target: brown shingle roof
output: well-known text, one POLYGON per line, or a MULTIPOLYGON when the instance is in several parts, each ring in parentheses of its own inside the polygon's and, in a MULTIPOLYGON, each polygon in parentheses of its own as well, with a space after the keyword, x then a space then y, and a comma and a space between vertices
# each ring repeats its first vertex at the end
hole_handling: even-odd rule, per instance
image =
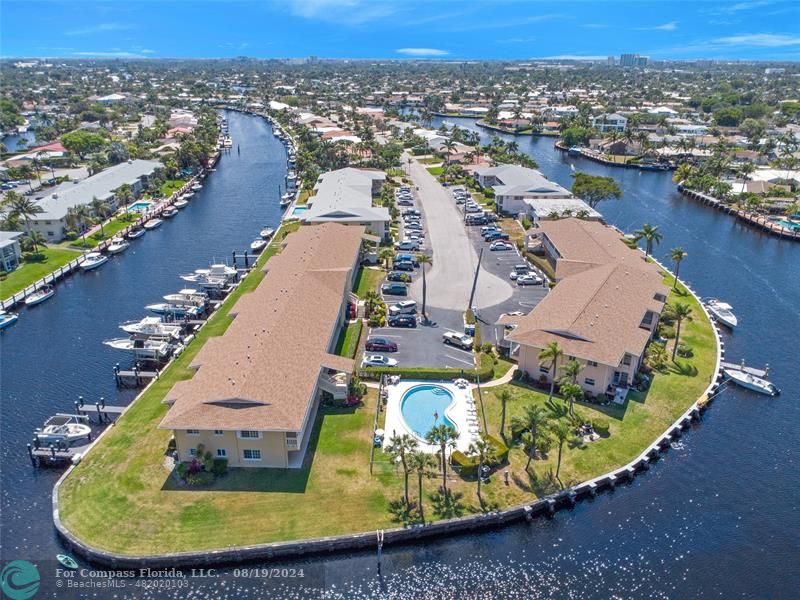
POLYGON ((343 300, 361 244, 363 228, 330 223, 303 227, 288 237, 281 253, 271 258, 266 265, 264 279, 253 292, 243 295, 231 309, 234 320, 222 336, 208 340, 193 361, 191 367, 198 369, 193 378, 176 384, 165 397, 165 402, 173 404, 159 427, 169 429, 278 430, 297 431, 301 429, 322 367, 346 371, 352 371, 354 361, 327 353, 335 335, 343 300))

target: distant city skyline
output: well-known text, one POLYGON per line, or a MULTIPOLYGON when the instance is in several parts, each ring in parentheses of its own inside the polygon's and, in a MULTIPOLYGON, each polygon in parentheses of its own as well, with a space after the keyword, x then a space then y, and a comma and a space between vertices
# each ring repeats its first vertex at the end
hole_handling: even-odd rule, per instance
POLYGON ((210 0, 147 2, 5 0, 0 8, 0 56, 5 57, 118 58, 222 58, 240 56, 259 58, 298 58, 312 55, 324 58, 528 59, 547 58, 604 60, 608 55, 639 54, 657 60, 725 59, 791 61, 800 60, 800 3, 782 0, 626 2, 523 2, 512 0, 494 0, 453 2, 442 0, 310 0, 223 2, 210 0))

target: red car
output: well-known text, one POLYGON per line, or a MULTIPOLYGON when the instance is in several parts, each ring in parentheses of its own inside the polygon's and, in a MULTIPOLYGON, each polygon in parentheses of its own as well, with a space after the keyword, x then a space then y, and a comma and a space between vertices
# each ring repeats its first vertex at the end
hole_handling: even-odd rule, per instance
POLYGON ((381 338, 368 338, 365 345, 366 350, 371 351, 395 352, 399 349, 395 342, 381 338))

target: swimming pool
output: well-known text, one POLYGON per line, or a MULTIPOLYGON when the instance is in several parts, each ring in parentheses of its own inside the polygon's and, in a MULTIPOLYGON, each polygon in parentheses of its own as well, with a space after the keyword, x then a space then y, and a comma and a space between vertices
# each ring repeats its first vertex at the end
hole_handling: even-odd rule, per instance
POLYGON ((135 212, 143 212, 151 207, 152 203, 145 201, 138 201, 128 206, 128 209, 135 212))
POLYGON ((800 231, 800 223, 796 223, 785 219, 776 219, 778 220, 773 220, 773 222, 785 228, 796 231, 800 231))
POLYGON ((423 384, 415 386, 407 390, 400 401, 400 411, 409 429, 416 435, 422 439, 436 425, 444 424, 456 429, 455 425, 445 414, 446 409, 453 403, 454 397, 450 391, 440 386, 423 384))
POLYGON ((300 205, 295 207, 292 212, 292 216, 295 217, 301 217, 305 212, 309 210, 309 207, 304 205, 300 205))

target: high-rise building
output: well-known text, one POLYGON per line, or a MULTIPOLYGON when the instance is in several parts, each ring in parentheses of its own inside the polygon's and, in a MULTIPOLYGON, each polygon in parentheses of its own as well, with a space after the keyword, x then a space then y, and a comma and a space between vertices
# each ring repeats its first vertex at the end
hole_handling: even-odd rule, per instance
POLYGON ((647 65, 649 58, 645 56, 641 56, 636 53, 627 53, 620 55, 619 65, 625 67, 643 67, 647 65))

